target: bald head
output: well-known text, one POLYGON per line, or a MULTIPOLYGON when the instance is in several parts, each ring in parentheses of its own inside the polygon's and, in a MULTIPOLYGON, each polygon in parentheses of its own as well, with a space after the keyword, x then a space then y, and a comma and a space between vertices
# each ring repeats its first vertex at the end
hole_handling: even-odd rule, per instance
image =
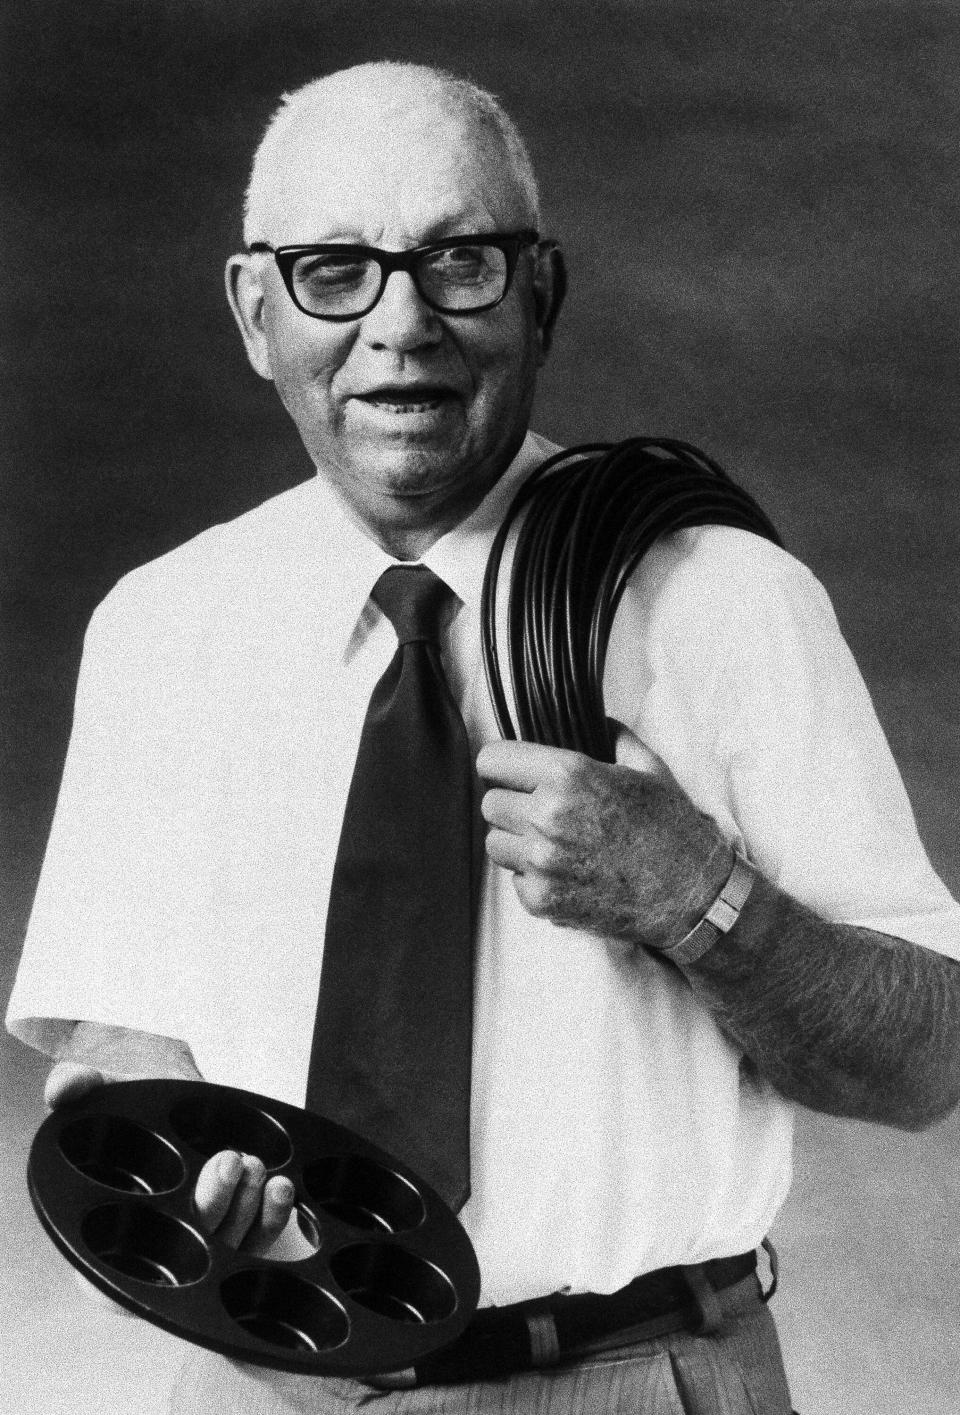
POLYGON ((518 130, 494 96, 466 80, 427 66, 380 61, 338 71, 285 95, 269 123, 255 156, 246 195, 244 237, 248 245, 257 240, 312 240, 310 233, 293 234, 288 222, 292 210, 304 219, 303 193, 318 186, 318 178, 342 200, 354 186, 390 172, 392 155, 409 158, 411 142, 423 151, 424 181, 430 180, 431 145, 457 134, 465 166, 484 167, 487 186, 494 180, 501 189, 499 205, 515 213, 516 226, 539 226, 538 192, 530 158, 518 130), (376 173, 365 171, 364 154, 377 154, 376 173))

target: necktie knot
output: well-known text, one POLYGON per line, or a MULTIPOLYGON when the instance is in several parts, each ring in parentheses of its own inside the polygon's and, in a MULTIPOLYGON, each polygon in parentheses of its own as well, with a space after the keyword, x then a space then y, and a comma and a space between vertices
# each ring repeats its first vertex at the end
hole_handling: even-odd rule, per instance
POLYGON ((393 625, 400 646, 417 640, 439 643, 442 614, 453 596, 453 591, 426 566, 394 566, 385 571, 378 580, 371 593, 371 597, 393 625))

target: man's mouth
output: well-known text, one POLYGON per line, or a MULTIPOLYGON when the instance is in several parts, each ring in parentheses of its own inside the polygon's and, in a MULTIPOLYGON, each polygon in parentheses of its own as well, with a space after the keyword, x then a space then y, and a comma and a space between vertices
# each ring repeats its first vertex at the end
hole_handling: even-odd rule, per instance
POLYGON ((359 395, 360 400, 383 411, 397 415, 433 412, 453 396, 451 389, 436 385, 417 384, 407 386, 399 385, 381 387, 359 395))

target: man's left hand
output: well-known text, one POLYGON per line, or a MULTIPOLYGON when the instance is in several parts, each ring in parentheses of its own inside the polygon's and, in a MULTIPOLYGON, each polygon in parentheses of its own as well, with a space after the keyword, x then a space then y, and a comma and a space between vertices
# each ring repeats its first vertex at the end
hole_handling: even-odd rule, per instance
POLYGON ((485 746, 478 755, 477 771, 491 786, 482 800, 482 814, 491 827, 486 841, 487 854, 499 865, 513 872, 516 891, 526 910, 558 925, 578 928, 658 949, 676 943, 698 922, 719 893, 731 870, 732 853, 713 820, 699 812, 656 755, 644 748, 648 770, 604 763, 572 751, 523 742, 504 741, 485 746))

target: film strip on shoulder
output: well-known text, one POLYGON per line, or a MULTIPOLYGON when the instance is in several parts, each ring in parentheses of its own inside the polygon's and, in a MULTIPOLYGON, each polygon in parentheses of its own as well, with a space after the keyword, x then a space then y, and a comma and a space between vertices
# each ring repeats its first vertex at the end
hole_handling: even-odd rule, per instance
POLYGON ((114 1301, 180 1337, 241 1360, 298 1372, 363 1376, 405 1369, 448 1344, 463 1332, 479 1301, 480 1273, 468 1236, 442 1198, 406 1166, 340 1125, 254 1093, 192 1081, 133 1081, 107 1086, 47 1117, 36 1134, 29 1161, 29 1191, 41 1223, 68 1260, 114 1301), (253 1256, 201 1231, 192 1198, 200 1169, 210 1156, 226 1148, 259 1156, 271 1174, 287 1174, 295 1185, 297 1240, 282 1258, 253 1256))

